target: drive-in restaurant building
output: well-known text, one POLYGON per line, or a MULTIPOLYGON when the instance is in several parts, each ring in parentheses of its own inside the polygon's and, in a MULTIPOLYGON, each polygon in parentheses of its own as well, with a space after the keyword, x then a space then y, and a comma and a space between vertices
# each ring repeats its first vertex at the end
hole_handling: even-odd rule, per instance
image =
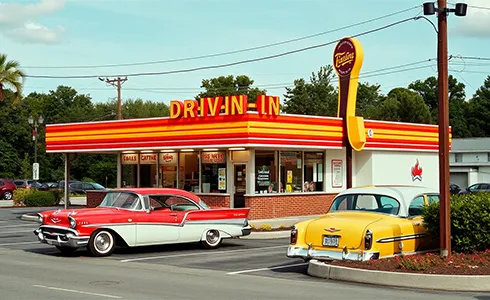
MULTIPOLYGON (((230 207, 251 207, 250 220, 326 213, 337 193, 351 186, 382 184, 400 184, 421 185, 438 189, 438 126, 432 125, 367 120, 355 116, 355 95, 351 90, 358 88, 356 78, 362 61, 360 46, 356 40, 344 38, 337 46, 333 61, 339 77, 339 117, 330 117, 281 114, 279 97, 262 95, 252 102, 243 95, 206 98, 170 102, 170 117, 46 125, 46 153, 98 153, 117 154, 117 187, 172 187, 194 192, 210 205, 230 207), (345 76, 345 64, 338 64, 347 60, 352 70, 345 76), (347 75, 351 87, 343 88, 342 81, 347 75), (338 60, 339 53, 345 56, 338 60)), ((98 206, 104 194, 96 191, 87 193, 87 207, 98 206)))

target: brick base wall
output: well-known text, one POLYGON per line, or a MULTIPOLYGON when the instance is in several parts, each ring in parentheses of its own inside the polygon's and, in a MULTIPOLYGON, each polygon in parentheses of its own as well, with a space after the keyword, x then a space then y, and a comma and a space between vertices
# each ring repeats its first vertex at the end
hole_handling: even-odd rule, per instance
POLYGON ((101 203, 104 198, 106 194, 106 192, 102 191, 87 191, 86 194, 86 207, 88 208, 92 208, 96 207, 101 203))
POLYGON ((263 196, 245 196, 245 206, 251 208, 249 216, 250 220, 300 216, 322 214, 326 213, 329 209, 336 194, 314 194, 303 193, 296 195, 285 195, 263 196))
POLYGON ((230 208, 230 196, 228 195, 216 195, 196 194, 209 206, 216 206, 221 207, 230 208))

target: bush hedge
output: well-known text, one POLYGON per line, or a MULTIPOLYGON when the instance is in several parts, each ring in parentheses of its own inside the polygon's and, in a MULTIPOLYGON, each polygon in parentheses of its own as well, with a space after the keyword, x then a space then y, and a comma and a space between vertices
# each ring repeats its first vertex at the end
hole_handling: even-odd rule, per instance
POLYGON ((48 191, 35 191, 31 193, 26 195, 24 200, 24 204, 27 206, 52 206, 56 204, 56 201, 55 196, 52 192, 48 191))
POLYGON ((14 190, 13 195, 13 200, 14 204, 21 205, 25 203, 25 200, 26 196, 32 194, 34 190, 32 189, 27 189, 21 188, 23 189, 18 189, 14 190))
MULTIPOLYGON (((484 251, 490 248, 490 193, 479 193, 477 194, 454 195, 450 197, 451 220, 451 246, 454 251, 466 253, 474 251, 484 251)), ((424 226, 429 232, 433 238, 438 240, 440 235, 439 210, 439 202, 434 202, 423 208, 424 226)))

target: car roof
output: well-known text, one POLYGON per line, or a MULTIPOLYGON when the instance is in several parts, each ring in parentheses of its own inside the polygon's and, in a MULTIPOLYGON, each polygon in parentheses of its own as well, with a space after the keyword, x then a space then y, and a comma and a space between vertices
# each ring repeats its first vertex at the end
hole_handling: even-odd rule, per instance
POLYGON ((401 185, 375 185, 371 186, 363 186, 351 188, 339 193, 339 195, 352 194, 379 194, 389 196, 398 200, 402 202, 405 207, 409 206, 411 201, 416 197, 422 194, 439 194, 439 191, 435 189, 421 186, 401 185))
POLYGON ((184 190, 172 188, 114 188, 116 189, 111 189, 111 191, 129 191, 134 192, 141 195, 145 195, 166 194, 170 194, 187 197, 188 198, 199 203, 200 203, 201 199, 196 195, 193 193, 184 190))

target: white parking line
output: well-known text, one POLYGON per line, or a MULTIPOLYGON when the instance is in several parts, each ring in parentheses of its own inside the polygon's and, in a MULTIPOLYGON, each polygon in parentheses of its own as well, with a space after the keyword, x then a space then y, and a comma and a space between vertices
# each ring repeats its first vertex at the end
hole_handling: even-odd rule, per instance
POLYGON ((169 255, 150 257, 145 257, 129 259, 122 260, 119 262, 125 262, 140 261, 147 260, 160 259, 167 258, 182 257, 191 256, 211 254, 215 254, 226 253, 226 254, 250 251, 260 250, 271 249, 282 248, 286 249, 288 247, 283 245, 282 245, 280 246, 261 247, 255 248, 241 249, 237 250, 221 251, 209 251, 193 253, 183 254, 169 255))
POLYGON ((34 244, 42 244, 38 241, 36 242, 24 242, 10 243, 6 243, 0 244, 0 247, 3 246, 21 245, 34 244))
POLYGON ((33 287, 43 288, 48 289, 60 291, 76 293, 90 295, 103 297, 110 298, 120 299, 123 297, 118 296, 103 294, 88 292, 81 291, 68 289, 53 287, 46 286, 42 285, 33 285, 33 287))
POLYGON ((293 267, 306 265, 309 263, 298 263, 300 264, 296 264, 281 266, 266 268, 253 269, 238 271, 233 272, 229 272, 226 274, 233 275, 238 274, 255 272, 271 270, 280 269, 290 268, 293 267))
POLYGON ((23 230, 7 231, 0 231, 0 234, 7 234, 20 233, 24 233, 31 232, 31 233, 35 230, 33 229, 25 229, 23 230))
POLYGON ((34 224, 19 224, 17 225, 2 225, 1 224, 0 229, 3 228, 22 227, 31 227, 36 228, 40 226, 38 224, 37 226, 34 224))

